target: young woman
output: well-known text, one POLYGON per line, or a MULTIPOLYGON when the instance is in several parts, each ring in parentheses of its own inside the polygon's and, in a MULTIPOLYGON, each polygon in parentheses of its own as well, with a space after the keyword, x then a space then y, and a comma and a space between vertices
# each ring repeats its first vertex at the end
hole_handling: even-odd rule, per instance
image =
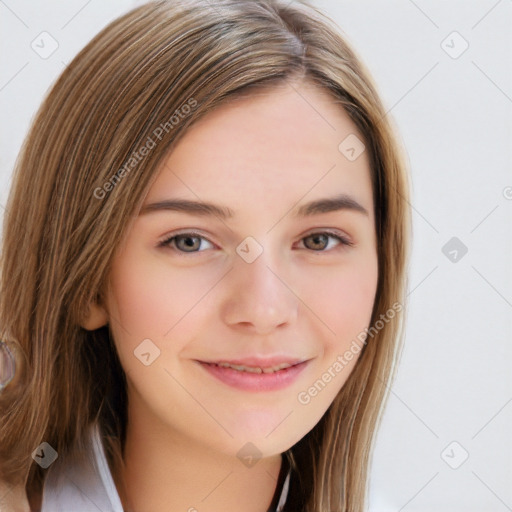
POLYGON ((401 346, 410 224, 408 177, 393 131, 367 71, 330 21, 306 3, 271 0, 177 0, 146 3, 113 22, 89 43, 69 65, 45 99, 22 149, 5 215, 1 273, 0 326, 4 361, 16 361, 16 374, 0 394, 0 477, 9 485, 24 485, 32 510, 54 511, 307 511, 364 511, 371 447, 401 346))

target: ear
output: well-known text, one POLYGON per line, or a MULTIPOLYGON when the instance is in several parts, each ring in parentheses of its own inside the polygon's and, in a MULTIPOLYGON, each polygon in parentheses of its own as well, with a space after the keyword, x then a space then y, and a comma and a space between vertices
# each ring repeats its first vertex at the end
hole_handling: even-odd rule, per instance
POLYGON ((85 315, 80 323, 81 327, 87 330, 95 330, 107 324, 108 322, 108 314, 104 308, 96 303, 94 302, 89 305, 88 313, 85 315))

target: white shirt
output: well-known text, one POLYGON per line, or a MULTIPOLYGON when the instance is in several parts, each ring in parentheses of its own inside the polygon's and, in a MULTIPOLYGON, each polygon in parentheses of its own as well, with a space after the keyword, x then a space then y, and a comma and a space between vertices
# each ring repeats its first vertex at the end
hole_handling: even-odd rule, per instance
MULTIPOLYGON (((85 464, 77 461, 62 461, 56 460, 50 467, 44 486, 41 512, 124 512, 121 501, 114 483, 102 445, 98 424, 94 424, 91 429, 89 438, 90 456, 85 464)), ((276 512, 280 512, 285 504, 288 493, 290 473, 288 471, 281 493, 276 512)))

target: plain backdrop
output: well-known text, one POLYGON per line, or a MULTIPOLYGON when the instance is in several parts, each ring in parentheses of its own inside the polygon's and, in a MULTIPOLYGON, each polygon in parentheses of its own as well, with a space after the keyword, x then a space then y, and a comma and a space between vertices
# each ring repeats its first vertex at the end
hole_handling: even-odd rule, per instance
MULTIPOLYGON (((504 512, 512 509, 512 221, 512 1, 372 0, 319 0, 313 3, 333 19, 371 70, 387 109, 398 127, 409 158, 413 191, 412 200, 414 238, 407 309, 408 321, 405 348, 378 437, 371 474, 370 512, 504 512)), ((141 3, 127 0, 79 0, 34 2, 30 0, 1 0, 0 5, 0 108, 0 207, 5 205, 13 164, 25 134, 45 92, 80 49, 112 19, 141 3), (46 59, 32 49, 44 31, 59 45, 46 59)))

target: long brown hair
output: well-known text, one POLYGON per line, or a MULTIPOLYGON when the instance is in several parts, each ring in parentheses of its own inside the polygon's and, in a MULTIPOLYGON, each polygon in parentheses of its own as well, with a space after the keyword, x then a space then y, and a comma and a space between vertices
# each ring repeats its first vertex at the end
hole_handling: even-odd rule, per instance
POLYGON ((329 93, 335 102, 348 113, 362 135, 370 158, 378 248, 379 278, 371 322, 371 333, 348 380, 318 424, 286 453, 296 475, 285 510, 360 512, 365 506, 371 449, 402 346, 410 232, 409 187, 404 158, 370 76, 335 24, 305 1, 267 0, 177 0, 150 2, 127 13, 102 30, 70 63, 48 94, 36 116, 18 158, 4 220, 3 248, 1 258, 0 337, 14 348, 19 363, 17 377, 0 395, 0 477, 9 482, 25 484, 29 497, 40 491, 46 473, 32 461, 31 452, 45 440, 61 455, 83 453, 88 426, 98 420, 111 470, 121 464, 126 420, 126 380, 107 327, 88 332, 79 325, 92 300, 101 301, 113 255, 154 178, 159 164, 194 121, 229 99, 298 79, 308 80, 329 93), (401 312, 388 321, 381 321, 398 304, 401 312), (142 146, 150 148, 141 155, 142 146))

